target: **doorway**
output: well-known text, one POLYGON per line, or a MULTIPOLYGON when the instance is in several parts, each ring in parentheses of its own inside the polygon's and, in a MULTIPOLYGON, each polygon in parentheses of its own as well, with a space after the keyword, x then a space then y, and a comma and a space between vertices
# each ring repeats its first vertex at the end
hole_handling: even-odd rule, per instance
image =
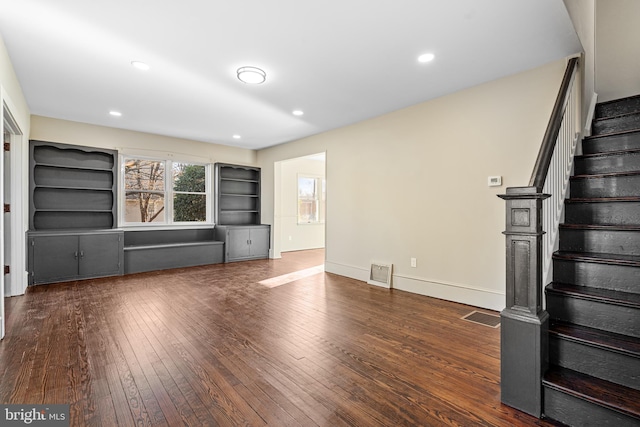
POLYGON ((325 247, 326 210, 326 155, 325 152, 276 162, 274 166, 275 172, 275 195, 274 214, 275 224, 277 228, 274 233, 274 246, 277 250, 276 257, 283 252, 287 252, 314 249, 320 249, 325 247))

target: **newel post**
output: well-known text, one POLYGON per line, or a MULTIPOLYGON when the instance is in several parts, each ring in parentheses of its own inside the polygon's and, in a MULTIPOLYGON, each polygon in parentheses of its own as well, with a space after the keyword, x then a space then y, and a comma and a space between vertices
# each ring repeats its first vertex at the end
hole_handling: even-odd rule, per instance
POLYGON ((542 202, 550 195, 544 194, 535 187, 507 188, 507 194, 498 196, 506 201, 506 229, 503 233, 506 237, 506 307, 501 313, 501 402, 540 418, 542 410, 542 387, 541 380, 548 362, 548 314, 542 307, 542 239, 543 233, 541 220, 542 202))

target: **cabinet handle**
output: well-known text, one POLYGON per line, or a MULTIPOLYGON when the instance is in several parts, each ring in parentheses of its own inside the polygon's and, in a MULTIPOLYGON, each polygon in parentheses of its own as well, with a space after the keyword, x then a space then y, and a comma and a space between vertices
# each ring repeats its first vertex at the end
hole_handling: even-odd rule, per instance
POLYGON ((84 257, 84 251, 80 251, 80 258, 83 259, 84 257))
POLYGON ((75 251, 74 254, 74 258, 77 259, 78 259, 78 254, 79 256, 78 251, 75 251))

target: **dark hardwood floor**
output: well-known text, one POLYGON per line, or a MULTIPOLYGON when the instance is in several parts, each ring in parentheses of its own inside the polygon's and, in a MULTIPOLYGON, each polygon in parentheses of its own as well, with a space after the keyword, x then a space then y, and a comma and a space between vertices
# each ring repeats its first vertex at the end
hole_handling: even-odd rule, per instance
POLYGON ((320 273, 272 288, 259 284, 262 280, 323 264, 323 250, 284 253, 282 260, 263 260, 189 268, 28 288, 26 295, 7 299, 7 335, 0 345, 0 399, 3 403, 70 404, 71 426, 171 426, 316 426, 524 426, 548 424, 501 404, 499 382, 499 330, 460 319, 475 308, 399 291, 390 291, 331 274, 320 273))

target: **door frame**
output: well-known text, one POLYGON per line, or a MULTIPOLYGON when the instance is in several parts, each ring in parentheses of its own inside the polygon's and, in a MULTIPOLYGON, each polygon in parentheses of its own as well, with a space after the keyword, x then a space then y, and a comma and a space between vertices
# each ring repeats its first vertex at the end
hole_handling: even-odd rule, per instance
POLYGON ((10 227, 9 237, 4 235, 4 213, 0 220, 0 228, 3 232, 0 238, 0 264, 4 271, 5 259, 5 239, 9 239, 10 254, 7 255, 11 262, 11 273, 5 289, 5 277, 3 273, 0 279, 0 287, 2 291, 1 306, 0 339, 5 333, 5 314, 4 305, 5 297, 25 294, 27 288, 28 276, 26 265, 26 244, 25 240, 26 224, 27 182, 25 177, 28 172, 25 151, 28 145, 27 136, 23 131, 24 127, 19 124, 12 112, 16 110, 2 87, 0 87, 0 133, 4 136, 5 127, 11 135, 10 139, 11 149, 7 152, 2 151, 0 155, 0 202, 3 206, 8 201, 12 207, 9 215, 10 227), (10 173, 8 192, 11 200, 6 201, 4 188, 5 172, 10 173), (5 155, 8 155, 10 170, 4 171, 5 155))

